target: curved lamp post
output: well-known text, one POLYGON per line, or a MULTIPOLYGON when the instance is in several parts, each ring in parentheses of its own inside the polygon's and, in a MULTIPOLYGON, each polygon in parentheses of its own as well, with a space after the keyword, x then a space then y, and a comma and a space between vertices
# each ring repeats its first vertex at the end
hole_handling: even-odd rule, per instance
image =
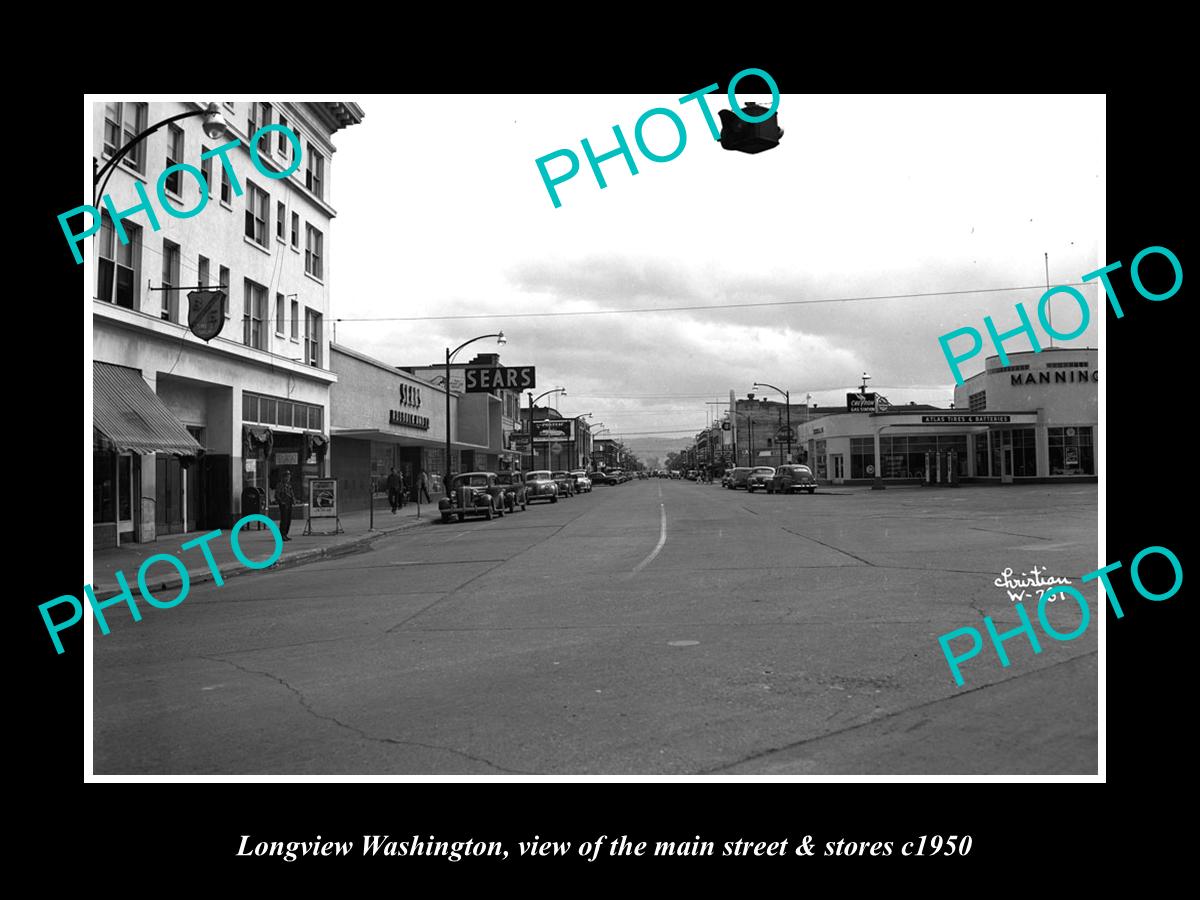
POLYGON ((536 466, 534 440, 534 422, 533 409, 537 401, 551 394, 558 393, 566 394, 566 387, 558 387, 542 393, 535 398, 530 390, 528 393, 529 399, 529 434, 530 456, 530 471, 534 470, 536 466))
POLYGON ((792 457, 792 432, 790 422, 790 396, 789 392, 767 383, 755 382, 753 387, 763 387, 771 389, 781 394, 785 397, 785 403, 787 407, 787 459, 788 463, 793 462, 792 457))
POLYGON ((497 333, 482 335, 471 339, 460 345, 452 351, 446 347, 445 376, 446 416, 445 465, 446 472, 444 476, 443 491, 448 495, 451 473, 451 451, 450 426, 451 422, 450 405, 450 398, 451 388, 450 384, 451 368, 451 362, 454 356, 465 347, 472 343, 489 338, 497 338, 497 344, 502 345, 506 343, 503 331, 497 333))
POLYGON ((100 198, 115 167, 134 147, 147 137, 165 125, 187 118, 204 116, 203 128, 207 137, 213 140, 218 140, 228 134, 228 126, 217 102, 209 102, 204 109, 185 112, 167 118, 147 128, 132 138, 114 154, 104 166, 96 170, 96 163, 94 159, 93 198, 93 207, 98 207, 100 198))

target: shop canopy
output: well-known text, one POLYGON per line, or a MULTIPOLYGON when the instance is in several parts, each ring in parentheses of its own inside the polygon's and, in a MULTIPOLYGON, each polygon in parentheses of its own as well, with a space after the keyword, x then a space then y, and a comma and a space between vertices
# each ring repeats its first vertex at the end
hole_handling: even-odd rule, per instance
POLYGON ((93 425, 117 450, 144 453, 166 453, 187 456, 197 455, 202 449, 183 424, 171 413, 135 369, 93 361, 93 425))

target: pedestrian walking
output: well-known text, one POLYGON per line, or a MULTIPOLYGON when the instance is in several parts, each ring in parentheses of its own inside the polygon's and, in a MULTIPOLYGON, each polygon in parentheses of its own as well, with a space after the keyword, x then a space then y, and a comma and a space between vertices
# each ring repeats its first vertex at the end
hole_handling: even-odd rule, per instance
POLYGON ((431 502, 429 490, 429 482, 428 477, 425 471, 421 469, 419 474, 417 487, 415 491, 418 504, 424 496, 424 502, 431 502))
POLYGON ((393 466, 390 471, 386 484, 388 496, 388 500, 393 514, 396 514, 398 506, 401 501, 402 480, 393 466))
POLYGON ((276 491, 276 500, 279 506, 280 514, 279 524, 282 540, 286 541, 290 540, 289 534, 295 497, 294 489, 291 483, 291 471, 286 469, 282 472, 276 491))

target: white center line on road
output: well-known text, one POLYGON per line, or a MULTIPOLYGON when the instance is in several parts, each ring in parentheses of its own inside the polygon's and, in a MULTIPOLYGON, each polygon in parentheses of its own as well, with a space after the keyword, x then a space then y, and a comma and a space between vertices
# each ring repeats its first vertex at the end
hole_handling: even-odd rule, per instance
POLYGON ((660 527, 660 537, 656 546, 650 554, 632 570, 631 575, 635 575, 639 572, 647 565, 655 559, 665 544, 667 539, 667 529, 666 525, 667 519, 665 511, 665 505, 660 503, 661 524, 660 527))

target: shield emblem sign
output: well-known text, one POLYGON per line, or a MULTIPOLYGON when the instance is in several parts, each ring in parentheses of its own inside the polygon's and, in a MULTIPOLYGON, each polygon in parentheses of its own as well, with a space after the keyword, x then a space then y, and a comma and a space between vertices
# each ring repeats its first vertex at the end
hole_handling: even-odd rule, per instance
POLYGON ((188 322, 190 330, 199 338, 207 342, 210 341, 220 333, 225 323, 225 315, 226 293, 220 290, 197 290, 189 292, 188 297, 189 301, 188 322))

